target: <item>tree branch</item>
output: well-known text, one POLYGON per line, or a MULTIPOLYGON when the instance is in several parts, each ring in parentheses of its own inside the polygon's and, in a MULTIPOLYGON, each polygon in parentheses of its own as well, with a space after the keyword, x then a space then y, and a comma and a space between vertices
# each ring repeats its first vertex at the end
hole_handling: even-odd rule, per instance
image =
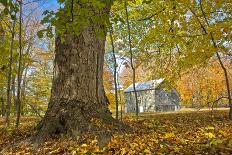
POLYGON ((144 18, 140 19, 137 20, 140 21, 148 20, 158 15, 164 11, 165 11, 166 8, 163 8, 163 9, 156 13, 144 18))

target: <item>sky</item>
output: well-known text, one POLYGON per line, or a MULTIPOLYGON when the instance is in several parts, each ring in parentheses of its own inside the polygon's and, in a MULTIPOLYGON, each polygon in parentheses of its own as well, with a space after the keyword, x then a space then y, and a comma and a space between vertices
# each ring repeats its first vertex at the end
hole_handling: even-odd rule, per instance
POLYGON ((59 3, 58 5, 57 0, 24 0, 23 3, 25 5, 21 6, 23 7, 23 13, 26 19, 27 14, 28 15, 33 15, 31 14, 38 16, 36 17, 40 18, 42 17, 42 13, 46 10, 50 10, 48 11, 54 10, 54 11, 58 9, 59 7, 59 3))
MULTIPOLYGON (((25 25, 31 21, 41 21, 43 18, 43 13, 45 10, 49 10, 49 11, 53 10, 56 11, 59 7, 59 3, 58 5, 57 0, 23 0, 23 21, 25 24, 25 25)), ((47 45, 46 41, 43 41, 43 39, 39 39, 36 47, 43 48, 47 49, 47 45)))
POLYGON ((55 9, 59 7, 58 2, 57 4, 57 0, 42 0, 45 1, 45 8, 50 9, 55 9))
POLYGON ((57 0, 24 0, 24 4, 26 5, 23 6, 25 10, 26 9, 34 6, 39 6, 39 9, 43 11, 48 10, 57 10, 55 9, 59 8, 59 3, 58 5, 57 0))

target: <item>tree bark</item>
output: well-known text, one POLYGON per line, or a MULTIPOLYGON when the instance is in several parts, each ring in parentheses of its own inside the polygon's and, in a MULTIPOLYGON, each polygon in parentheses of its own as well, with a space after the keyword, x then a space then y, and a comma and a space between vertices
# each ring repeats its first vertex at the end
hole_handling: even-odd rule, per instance
MULTIPOLYGON (((20 76, 22 83, 21 94, 20 99, 21 97, 21 112, 20 110, 21 115, 24 115, 25 113, 24 114, 25 110, 25 103, 26 105, 25 100, 26 96, 25 92, 27 83, 27 77, 28 69, 28 65, 26 61, 27 60, 22 60, 21 75, 20 73, 21 77, 20 76)), ((28 44, 28 46, 25 52, 25 55, 28 56, 32 46, 32 42, 31 40, 28 44)))
POLYGON ((114 47, 113 34, 113 30, 110 31, 110 35, 112 50, 114 65, 114 85, 115 95, 116 111, 116 119, 118 120, 119 113, 119 109, 118 96, 117 81, 117 64, 115 52, 114 47))
POLYGON ((135 97, 136 113, 136 120, 138 121, 139 110, 138 99, 136 88, 135 83, 136 83, 136 79, 135 74, 136 76, 136 71, 133 61, 133 53, 132 49, 131 36, 130 25, 129 21, 129 17, 127 7, 127 0, 125 0, 125 4, 126 18, 127 25, 128 31, 129 48, 130 54, 130 63, 133 75, 132 74, 133 78, 132 76, 133 84, 133 89, 135 97))
POLYGON ((232 102, 230 90, 230 86, 228 73, 226 67, 224 65, 218 52, 216 52, 218 60, 222 69, 223 69, 224 75, 224 77, 226 81, 226 85, 228 98, 229 107, 230 107, 229 113, 229 117, 232 121, 232 102))
POLYGON ((117 85, 119 98, 120 108, 120 118, 122 122, 122 116, 123 108, 121 107, 123 107, 122 103, 122 99, 120 86, 119 79, 119 74, 117 71, 117 85))
POLYGON ((16 116, 17 112, 17 99, 15 94, 16 92, 15 86, 16 82, 15 83, 16 80, 14 75, 12 78, 12 95, 14 103, 14 116, 16 116))
MULTIPOLYGON (((98 138, 100 146, 108 142, 110 137, 108 130, 113 128, 113 123, 117 124, 117 121, 113 119, 108 108, 108 100, 106 97, 103 86, 103 70, 105 46, 106 34, 106 27, 105 23, 100 24, 92 23, 91 24, 82 29, 79 35, 66 33, 56 37, 55 46, 54 75, 51 96, 47 111, 42 122, 39 126, 38 132, 35 138, 35 143, 40 143, 44 141, 48 138, 56 134, 66 134, 73 137, 79 136, 90 133, 95 134, 98 138), (104 32, 104 37, 98 37, 94 30, 100 30, 104 32)), ((101 11, 105 14, 109 14, 110 6, 101 11)))
MULTIPOLYGON (((26 92, 27 78, 28 66, 25 67, 25 63, 24 61, 23 67, 24 73, 22 85, 21 92, 21 115, 24 115, 25 114, 25 110, 26 100, 25 102, 26 97, 26 93, 25 90, 26 92)), ((22 79, 22 76, 21 77, 22 79)))
POLYGON ((18 65, 17 82, 18 82, 17 89, 17 107, 16 124, 16 128, 18 128, 20 119, 21 105, 21 79, 22 75, 21 77, 22 63, 22 2, 23 4, 22 0, 20 1, 19 2, 20 7, 19 28, 19 58, 18 65))
POLYGON ((5 109, 4 98, 2 97, 0 97, 1 107, 1 116, 4 117, 5 115, 5 109))

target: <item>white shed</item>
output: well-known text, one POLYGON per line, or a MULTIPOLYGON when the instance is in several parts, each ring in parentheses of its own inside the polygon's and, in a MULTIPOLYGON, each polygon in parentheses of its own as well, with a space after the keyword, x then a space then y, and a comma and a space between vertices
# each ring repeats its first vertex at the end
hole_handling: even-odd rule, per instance
MULTIPOLYGON (((140 82, 135 84, 136 90, 138 97, 139 108, 139 112, 144 112, 163 111, 175 111, 179 109, 179 96, 176 90, 172 89, 174 90, 167 91, 160 87, 159 87, 164 81, 164 79, 160 79, 156 80, 153 80, 144 82, 140 82)), ((135 97, 134 93, 133 84, 131 84, 128 88, 124 90, 125 98, 125 112, 135 112, 136 108, 135 103, 135 97)))

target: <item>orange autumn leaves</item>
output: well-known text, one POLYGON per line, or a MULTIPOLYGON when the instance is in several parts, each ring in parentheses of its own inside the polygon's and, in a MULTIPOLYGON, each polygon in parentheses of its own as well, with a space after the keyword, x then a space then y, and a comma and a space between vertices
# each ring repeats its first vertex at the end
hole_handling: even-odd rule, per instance
POLYGON ((98 142, 93 136, 86 139, 82 139, 82 143, 80 143, 76 140, 63 136, 51 139, 34 149, 32 145, 25 141, 32 135, 34 131, 33 127, 38 120, 37 118, 29 117, 24 117, 22 120, 22 126, 18 131, 12 130, 6 130, 4 127, 4 120, 0 118, 0 153, 7 154, 34 154, 32 153, 41 154, 85 154, 122 155, 131 154, 129 155, 146 154, 155 154, 159 155, 164 154, 232 154, 232 135, 230 131, 232 130, 232 124, 227 115, 227 111, 219 111, 215 111, 212 118, 210 111, 193 112, 163 113, 153 113, 141 114, 139 122, 134 121, 131 115, 127 115, 124 119, 125 123, 129 124, 134 130, 128 133, 115 133, 112 137, 111 142, 101 149, 97 145, 98 142))
MULTIPOLYGON (((210 62, 203 66, 193 68, 182 74, 180 80, 177 82, 178 90, 181 96, 183 103, 190 104, 193 100, 194 98, 198 98, 197 102, 202 104, 204 105, 212 102, 223 96, 225 97, 227 96, 226 91, 226 86, 223 71, 220 66, 218 62, 214 60, 215 61, 211 60, 210 62)), ((230 77, 231 79, 232 69, 231 71, 232 65, 228 60, 225 64, 228 70, 229 79, 230 77)), ((232 85, 232 83, 229 84, 232 85)))

